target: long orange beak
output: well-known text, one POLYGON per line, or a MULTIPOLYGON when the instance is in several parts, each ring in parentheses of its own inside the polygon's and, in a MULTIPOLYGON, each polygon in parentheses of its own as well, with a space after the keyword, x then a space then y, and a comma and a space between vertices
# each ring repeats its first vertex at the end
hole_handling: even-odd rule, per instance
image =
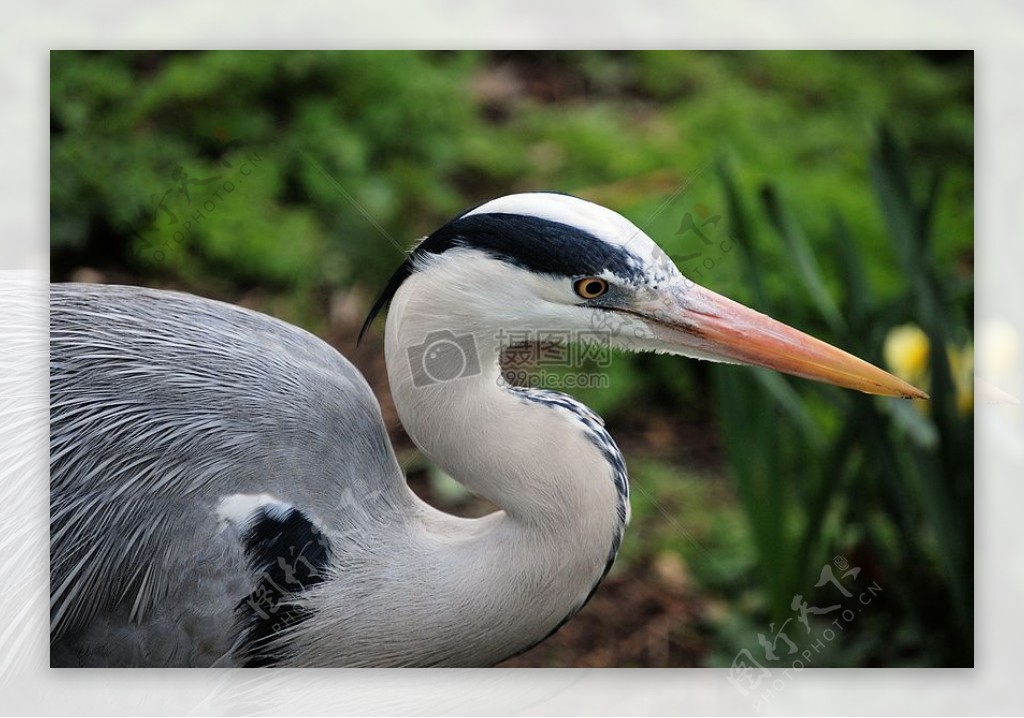
POLYGON ((882 396, 928 399, 927 394, 895 376, 850 354, 707 289, 688 282, 683 286, 677 285, 649 300, 634 304, 624 311, 643 319, 658 348, 705 359, 758 366, 801 377, 882 396))

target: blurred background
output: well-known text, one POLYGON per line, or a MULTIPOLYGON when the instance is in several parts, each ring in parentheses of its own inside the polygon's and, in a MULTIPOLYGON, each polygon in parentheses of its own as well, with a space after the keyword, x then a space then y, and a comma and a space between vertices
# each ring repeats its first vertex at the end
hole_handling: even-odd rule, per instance
POLYGON ((363 371, 379 396, 393 440, 417 492, 446 511, 473 516, 492 510, 424 461, 401 430, 388 394, 379 321, 358 348, 357 330, 376 294, 412 243, 467 206, 507 193, 547 189, 580 195, 621 212, 662 245, 691 279, 896 372, 931 393, 931 402, 882 400, 748 368, 719 366, 671 357, 617 355, 600 369, 604 386, 568 390, 603 415, 631 470, 633 518, 614 569, 583 611, 545 643, 504 666, 727 666, 738 691, 760 692, 768 670, 810 666, 973 666, 973 55, 969 52, 51 52, 51 278, 55 281, 94 281, 174 288, 251 307, 304 327, 331 342, 363 371))

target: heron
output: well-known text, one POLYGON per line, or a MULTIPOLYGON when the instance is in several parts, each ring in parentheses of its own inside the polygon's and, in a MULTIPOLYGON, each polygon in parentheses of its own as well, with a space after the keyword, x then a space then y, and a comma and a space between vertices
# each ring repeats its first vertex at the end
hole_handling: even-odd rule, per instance
POLYGON ((596 413, 566 394, 504 382, 500 360, 513 331, 546 330, 556 337, 603 330, 615 348, 758 366, 885 397, 925 397, 924 393, 880 368, 689 281, 649 235, 611 209, 563 193, 533 192, 499 197, 462 212, 414 246, 372 307, 359 337, 385 309, 384 351, 391 394, 401 423, 419 451, 467 489, 497 507, 479 519, 449 515, 412 492, 391 445, 375 394, 355 367, 330 345, 296 326, 241 307, 173 291, 75 283, 51 285, 51 664, 67 666, 491 666, 538 645, 582 609, 612 565, 630 517, 626 461, 596 413))

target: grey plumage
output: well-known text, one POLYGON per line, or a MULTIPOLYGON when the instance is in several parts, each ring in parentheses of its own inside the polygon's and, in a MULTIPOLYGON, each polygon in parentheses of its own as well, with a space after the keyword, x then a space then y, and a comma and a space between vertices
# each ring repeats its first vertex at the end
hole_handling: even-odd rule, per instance
POLYGON ((302 330, 248 310, 187 295, 129 287, 54 285, 51 291, 51 577, 53 663, 89 663, 88 646, 104 652, 92 659, 128 665, 204 664, 225 654, 236 639, 233 608, 252 588, 236 527, 218 525, 215 508, 225 495, 269 493, 308 512, 332 534, 345 533, 341 521, 352 518, 352 511, 338 511, 339 500, 374 493, 377 509, 408 504, 409 497, 372 392, 351 364, 325 343, 302 330), (195 612, 182 618, 154 608, 158 602, 192 607, 195 612))
MULTIPOLYGON (((545 516, 510 516, 503 511, 473 520, 447 515, 425 504, 409 490, 391 449, 374 395, 354 367, 326 343, 298 328, 238 307, 178 293, 116 286, 53 285, 51 297, 51 665, 105 666, 226 665, 490 665, 535 644, 580 609, 606 570, 622 535, 625 474, 606 463, 607 446, 594 444, 593 428, 579 422, 574 402, 523 402, 517 394, 496 391, 492 408, 483 389, 497 384, 482 374, 464 395, 498 427, 503 414, 535 454, 530 472, 501 457, 518 444, 479 452, 488 440, 473 433, 492 430, 466 410, 459 416, 438 396, 460 397, 452 387, 425 399, 417 414, 443 413, 428 422, 464 444, 460 454, 498 464, 475 478, 477 490, 542 502, 545 516), (244 551, 256 504, 241 501, 244 515, 228 522, 219 516, 226 500, 258 496, 308 517, 331 550, 322 583, 276 596, 274 605, 258 609, 277 631, 269 645, 254 645, 250 628, 241 620, 247 602, 267 581, 244 551), (544 479, 553 483, 548 490, 517 486, 509 477, 544 479), (291 625, 277 619, 293 608, 310 618, 291 625)), ((290 562, 299 546, 287 546, 271 562, 290 562)), ((400 397, 405 381, 391 377, 400 397)))

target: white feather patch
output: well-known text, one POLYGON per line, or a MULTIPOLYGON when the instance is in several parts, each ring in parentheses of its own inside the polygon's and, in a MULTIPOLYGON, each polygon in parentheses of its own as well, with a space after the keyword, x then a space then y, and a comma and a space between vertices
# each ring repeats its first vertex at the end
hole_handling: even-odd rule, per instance
POLYGON ((536 217, 580 228, 609 243, 623 246, 641 237, 651 242, 646 234, 623 216, 612 210, 580 198, 552 193, 522 193, 501 197, 485 203, 462 216, 493 213, 509 213, 536 217))
POLYGON ((282 517, 292 510, 292 506, 267 493, 260 494, 234 494, 222 498, 216 509, 216 514, 219 521, 219 529, 222 530, 231 525, 241 528, 248 528, 261 508, 269 515, 276 517, 282 517))

